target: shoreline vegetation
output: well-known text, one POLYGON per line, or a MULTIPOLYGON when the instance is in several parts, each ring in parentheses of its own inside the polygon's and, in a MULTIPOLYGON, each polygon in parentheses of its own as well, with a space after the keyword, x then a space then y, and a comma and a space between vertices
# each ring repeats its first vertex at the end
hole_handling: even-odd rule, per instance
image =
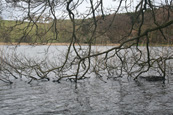
MULTIPOLYGON (((53 45, 57 46, 55 45, 60 46, 67 46, 71 43, 33 43, 35 44, 27 43, 19 43, 13 42, 15 43, 10 43, 0 42, 0 45, 29 45, 34 46, 47 45, 52 45, 53 47, 53 45)), ((121 44, 116 44, 111 43, 107 44, 93 44, 93 46, 118 46, 121 44)), ((88 44, 80 43, 80 45, 85 46, 89 45, 88 44)), ((75 45, 77 46, 79 44, 76 43, 75 45)))
MULTIPOLYGON (((155 9, 152 11, 151 9, 147 9, 144 13, 143 25, 140 27, 142 20, 137 16, 139 12, 120 13, 116 14, 112 14, 106 15, 103 19, 100 15, 96 17, 97 23, 97 27, 93 36, 92 32, 94 31, 93 24, 93 20, 89 18, 83 20, 81 19, 75 19, 75 41, 75 45, 88 45, 89 42, 94 46, 116 46, 131 38, 139 37, 141 39, 137 40, 139 46, 146 46, 147 42, 149 46, 173 46, 173 27, 172 23, 173 17, 172 18, 173 13, 171 11, 169 15, 165 13, 164 9, 168 6, 164 6, 155 9), (160 28, 156 25, 154 20, 156 18, 156 23, 160 24, 160 28), (155 17, 154 19, 152 14, 155 10, 155 17), (170 14, 169 21, 165 17, 169 16, 170 14), (165 25, 169 25, 167 27, 163 28, 165 25), (164 23, 168 21, 170 23, 164 23), (147 32, 147 37, 145 36, 147 32)), ((73 24, 71 20, 67 19, 62 19, 50 20, 47 22, 42 21, 38 19, 39 20, 33 20, 29 22, 25 20, 22 21, 18 20, 0 20, 0 45, 69 45, 70 43, 73 32, 73 24)), ((136 41, 126 43, 126 45, 133 44, 137 44, 136 41)))
MULTIPOLYGON (((0 46, 5 45, 7 45, 11 46, 9 45, 13 46, 20 45, 18 46, 23 45, 38 46, 44 46, 42 45, 53 46, 67 46, 71 44, 69 43, 22 43, 24 42, 20 43, 14 42, 15 43, 10 43, 0 42, 0 46)), ((115 43, 109 43, 101 44, 97 43, 99 44, 92 44, 92 46, 118 46, 121 44, 115 43)), ((171 46, 172 48, 173 44, 150 44, 150 46, 157 47, 167 47, 171 46)), ((88 46, 88 44, 82 43, 80 43, 80 46, 88 46)), ((140 44, 137 46, 147 46, 144 44, 140 44)), ((76 42, 75 46, 79 46, 78 42, 77 44, 76 42)))

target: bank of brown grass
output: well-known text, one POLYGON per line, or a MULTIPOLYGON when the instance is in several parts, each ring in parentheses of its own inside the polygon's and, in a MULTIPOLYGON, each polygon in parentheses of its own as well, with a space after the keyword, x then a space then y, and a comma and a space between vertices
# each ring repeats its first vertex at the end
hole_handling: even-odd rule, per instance
MULTIPOLYGON (((32 44, 30 43, 10 43, 0 42, 0 45, 35 45, 33 46, 42 45, 52 45, 63 46, 67 46, 71 44, 69 43, 41 43, 43 44, 37 43, 32 44)), ((117 46, 120 44, 116 44, 111 43, 107 44, 93 44, 93 46, 117 46)), ((79 45, 85 46, 89 45, 87 44, 82 43, 79 45)), ((76 46, 80 44, 75 44, 76 46)))

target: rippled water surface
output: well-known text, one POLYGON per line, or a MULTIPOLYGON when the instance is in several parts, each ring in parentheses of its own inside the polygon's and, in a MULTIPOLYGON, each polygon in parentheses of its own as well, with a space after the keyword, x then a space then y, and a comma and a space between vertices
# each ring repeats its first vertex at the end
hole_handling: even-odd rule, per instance
MULTIPOLYGON (((77 85, 77 90, 75 87, 75 83, 71 83, 70 81, 61 81, 61 83, 53 83, 52 80, 46 82, 40 81, 38 82, 34 81, 29 84, 23 80, 14 80, 12 85, 8 85, 0 81, 0 115, 103 115, 152 115, 173 115, 173 79, 171 74, 166 80, 164 85, 162 82, 151 82, 140 80, 138 82, 131 79, 124 78, 120 79, 105 79, 105 82, 94 76, 90 76, 91 78, 80 81, 77 85)), ((32 57, 32 56, 36 57, 36 53, 38 58, 42 57, 46 54, 42 51, 48 49, 44 46, 40 47, 34 47, 30 50, 27 50, 29 46, 24 46, 19 48, 15 51, 26 53, 24 54, 32 57)), ((49 55, 49 53, 45 53, 51 58, 57 58, 57 51, 51 50, 54 55, 49 55)), ((49 47, 51 48, 60 50, 64 49, 65 45, 60 47, 49 47)), ((8 52, 11 52, 10 48, 8 52)))
POLYGON ((70 82, 64 81, 60 83, 46 82, 33 82, 32 84, 28 84, 23 81, 17 80, 11 85, 7 85, 3 83, 0 84, 0 115, 61 115, 65 114, 70 115, 102 115, 100 114, 109 115, 135 114, 137 115, 150 114, 161 115, 165 114, 169 115, 173 114, 173 80, 170 80, 163 84, 160 82, 148 82, 144 81, 136 82, 132 80, 123 79, 111 80, 106 80, 105 79, 106 83, 102 81, 97 78, 92 78, 92 79, 81 81, 77 84, 77 89, 75 88, 75 84, 70 82))

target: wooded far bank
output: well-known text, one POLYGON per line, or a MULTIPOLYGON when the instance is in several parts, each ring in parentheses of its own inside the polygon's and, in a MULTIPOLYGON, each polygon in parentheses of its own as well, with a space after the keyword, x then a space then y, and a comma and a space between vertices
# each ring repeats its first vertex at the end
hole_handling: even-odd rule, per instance
MULTIPOLYGON (((133 12, 117 14, 113 14, 102 16, 96 16, 96 23, 97 27, 96 32, 94 36, 95 39, 90 40, 89 38, 92 36, 93 28, 93 23, 92 18, 84 19, 75 19, 75 30, 76 36, 75 43, 88 44, 90 43, 95 44, 119 44, 128 39, 135 37, 139 35, 139 30, 141 34, 147 30, 148 30, 164 24, 169 21, 173 20, 173 12, 171 12, 170 7, 163 6, 156 9, 154 9, 154 17, 153 14, 153 10, 149 9, 144 12, 144 17, 138 16, 138 12, 134 13, 133 12), (141 22, 144 22, 140 28, 141 22)), ((41 17, 35 18, 34 16, 33 21, 29 22, 25 21, 18 21, 0 20, 0 43, 21 43, 36 44, 59 43, 70 43, 72 34, 74 30, 71 20, 54 19, 50 18, 50 19, 46 21, 41 17)), ((167 45, 167 44, 171 45, 173 42, 173 25, 169 25, 168 27, 147 33, 150 40, 150 45, 167 45)), ((145 36, 139 42, 141 45, 146 43, 145 36)))

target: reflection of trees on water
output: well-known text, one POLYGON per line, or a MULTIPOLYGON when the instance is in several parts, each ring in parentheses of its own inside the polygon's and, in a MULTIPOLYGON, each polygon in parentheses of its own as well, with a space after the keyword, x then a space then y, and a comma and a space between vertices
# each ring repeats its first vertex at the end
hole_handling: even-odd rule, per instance
POLYGON ((81 113, 81 115, 83 111, 88 111, 92 110, 91 104, 90 100, 91 102, 91 97, 93 96, 89 94, 88 89, 85 83, 79 83, 78 86, 79 87, 81 88, 74 89, 74 93, 76 96, 75 100, 78 104, 77 108, 74 109, 78 110, 82 110, 81 113))

